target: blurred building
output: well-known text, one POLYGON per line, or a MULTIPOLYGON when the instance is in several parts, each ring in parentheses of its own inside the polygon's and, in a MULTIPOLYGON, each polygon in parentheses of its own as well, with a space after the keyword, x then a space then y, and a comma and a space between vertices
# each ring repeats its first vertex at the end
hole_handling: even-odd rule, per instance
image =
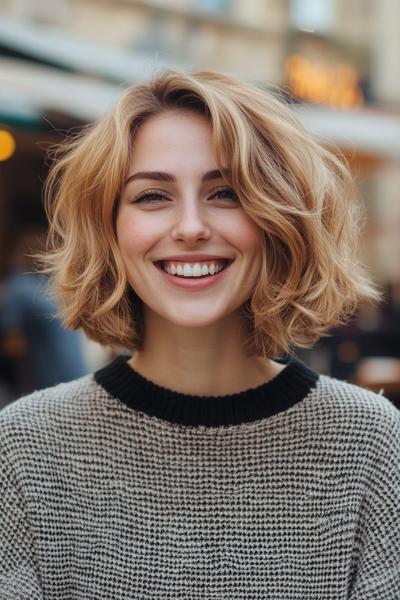
POLYGON ((285 78, 294 96, 304 103, 299 109, 305 124, 329 144, 330 140, 336 143, 348 157, 358 181, 369 219, 363 242, 363 255, 381 283, 396 282, 400 275, 400 205, 398 191, 400 187, 400 4, 395 0, 356 0, 349 2, 342 0, 294 0, 291 4, 291 30, 288 55, 285 65, 285 78))
MULTIPOLYGON (((174 64, 183 68, 210 68, 235 73, 241 77, 253 80, 264 79, 279 81, 285 53, 286 33, 288 22, 288 5, 286 1, 268 0, 184 0, 35 0, 9 0, 7 13, 10 18, 32 22, 54 28, 60 28, 69 39, 83 40, 92 44, 123 53, 133 61, 142 62, 148 70, 163 64, 174 64)), ((131 79, 129 72, 116 68, 114 73, 104 68, 103 74, 112 79, 121 81, 131 79)), ((97 69, 100 74, 102 68, 99 60, 97 69)))

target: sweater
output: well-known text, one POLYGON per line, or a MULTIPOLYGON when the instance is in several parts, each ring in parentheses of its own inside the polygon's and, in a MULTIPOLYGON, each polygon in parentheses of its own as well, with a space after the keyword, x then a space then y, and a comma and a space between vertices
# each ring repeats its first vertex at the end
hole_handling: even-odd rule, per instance
POLYGON ((192 396, 164 388, 138 374, 127 362, 130 356, 121 354, 103 368, 74 380, 34 392, 13 402, 0 412, 0 600, 118 600, 122 599, 151 600, 400 600, 400 413, 386 397, 312 370, 293 355, 278 360, 286 365, 273 379, 257 387, 226 396, 192 396))

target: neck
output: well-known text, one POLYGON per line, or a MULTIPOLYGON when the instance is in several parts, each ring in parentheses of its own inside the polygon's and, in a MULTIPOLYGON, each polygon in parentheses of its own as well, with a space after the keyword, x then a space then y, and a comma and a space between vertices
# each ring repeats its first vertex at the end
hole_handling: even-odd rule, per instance
POLYGON ((140 352, 136 352, 128 362, 138 373, 157 384, 184 394, 205 395, 220 395, 233 394, 262 384, 274 378, 286 366, 274 361, 257 356, 246 356, 243 350, 244 344, 243 327, 238 315, 230 315, 226 320, 207 326, 194 328, 180 327, 172 323, 163 321, 160 324, 158 315, 153 315, 151 319, 146 319, 144 347, 140 352))

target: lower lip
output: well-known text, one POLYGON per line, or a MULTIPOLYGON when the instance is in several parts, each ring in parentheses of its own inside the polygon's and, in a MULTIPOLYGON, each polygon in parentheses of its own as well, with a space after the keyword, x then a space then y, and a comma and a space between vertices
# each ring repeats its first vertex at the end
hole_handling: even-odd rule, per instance
POLYGON ((204 277, 194 278, 185 278, 172 275, 163 270, 161 267, 156 264, 155 266, 166 279, 170 283, 179 288, 188 290, 201 290, 206 289, 217 283, 222 280, 225 274, 229 269, 233 261, 230 264, 217 274, 204 277))

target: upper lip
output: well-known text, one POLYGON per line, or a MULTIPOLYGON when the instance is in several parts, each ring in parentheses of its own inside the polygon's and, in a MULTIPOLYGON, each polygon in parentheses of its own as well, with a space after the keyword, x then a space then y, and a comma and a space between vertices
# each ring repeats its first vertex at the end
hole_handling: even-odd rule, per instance
POLYGON ((220 260, 226 260, 230 261, 233 260, 232 258, 214 255, 200 254, 192 254, 188 255, 176 255, 168 257, 163 257, 154 262, 167 261, 178 261, 190 263, 191 262, 200 262, 220 260))

